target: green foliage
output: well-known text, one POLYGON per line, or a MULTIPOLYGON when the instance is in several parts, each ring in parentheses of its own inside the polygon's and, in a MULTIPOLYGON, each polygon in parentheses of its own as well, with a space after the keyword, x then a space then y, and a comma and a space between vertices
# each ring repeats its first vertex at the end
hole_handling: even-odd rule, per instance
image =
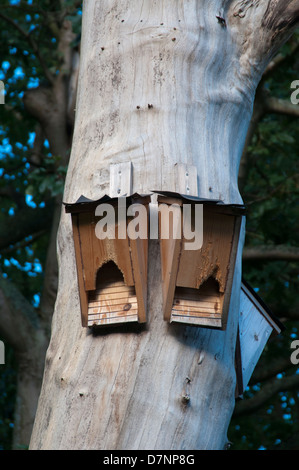
MULTIPOLYGON (((245 247, 258 247, 262 245, 270 245, 299 246, 299 197, 299 166, 298 151, 299 145, 298 118, 282 115, 265 115, 259 124, 248 151, 249 166, 247 178, 243 193, 244 201, 247 207, 246 236, 245 247)), ((243 276, 252 285, 277 317, 283 320, 286 329, 281 335, 269 340, 258 365, 267 369, 274 365, 278 359, 285 358, 286 368, 272 379, 280 381, 299 372, 298 366, 292 366, 290 359, 291 353, 290 345, 293 340, 298 338, 299 305, 298 301, 299 281, 297 262, 284 260, 270 261, 247 260, 243 264, 243 276)), ((297 391, 285 389, 267 400, 261 408, 248 415, 233 417, 229 432, 229 438, 233 443, 232 450, 278 449, 299 448, 299 441, 293 440, 299 431, 299 395, 297 391)), ((283 64, 283 69, 279 68, 266 84, 272 96, 290 100, 290 83, 299 76, 299 62, 295 63, 293 57, 283 64)), ((253 375, 250 385, 244 395, 244 400, 252 398, 264 389, 266 382, 256 383, 253 375)), ((282 53, 288 53, 289 44, 282 49, 282 53)))
MULTIPOLYGON (((14 223, 21 233, 18 242, 1 246, 0 259, 0 276, 12 280, 21 292, 38 311, 44 278, 44 270, 49 239, 49 232, 45 230, 22 237, 21 230, 20 216, 28 206, 34 209, 43 208, 48 211, 46 204, 62 193, 67 167, 61 163, 61 156, 52 154, 49 143, 44 137, 37 154, 34 146, 37 133, 36 120, 26 112, 23 102, 24 93, 28 90, 39 86, 50 87, 46 70, 54 74, 60 74, 62 57, 57 47, 63 20, 71 21, 74 33, 79 34, 81 27, 81 2, 70 0, 61 2, 57 0, 2 0, 0 11, 0 78, 5 84, 5 106, 0 105, 0 244, 6 227, 14 223)), ((6 343, 6 364, 0 366, 0 449, 10 449, 14 422, 14 410, 16 387, 16 365, 12 349, 6 343)))
POLYGON ((38 203, 42 203, 46 198, 50 197, 54 197, 58 195, 63 193, 64 183, 65 178, 67 170, 67 166, 63 166, 61 165, 57 166, 57 162, 59 162, 60 158, 50 157, 46 157, 43 161, 43 166, 35 169, 31 172, 28 178, 28 186, 26 189, 26 194, 32 196, 33 200, 38 203))
MULTIPOLYGON (((298 198, 299 194, 298 121, 292 118, 272 116, 267 116, 259 125, 250 150, 250 167, 243 197, 248 209, 247 217, 246 246, 273 245, 298 246, 298 198)), ((298 289, 298 277, 296 273, 296 263, 282 261, 270 262, 251 262, 247 261, 244 265, 244 271, 249 282, 253 282, 255 287, 259 287, 261 295, 279 315, 284 311, 279 309, 279 305, 283 306, 284 299, 288 300, 284 307, 290 308, 290 296, 295 302, 298 289)))

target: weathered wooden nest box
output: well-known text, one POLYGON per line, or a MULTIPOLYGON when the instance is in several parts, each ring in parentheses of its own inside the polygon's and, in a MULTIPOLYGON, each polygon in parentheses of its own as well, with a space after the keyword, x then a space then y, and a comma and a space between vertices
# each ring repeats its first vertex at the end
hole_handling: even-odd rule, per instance
POLYGON ((168 192, 158 192, 160 238, 164 310, 164 319, 170 322, 178 322, 201 326, 225 329, 229 307, 235 263, 242 217, 245 209, 243 205, 229 205, 217 200, 210 200, 168 192), (187 205, 191 206, 191 227, 194 232, 196 223, 194 219, 199 212, 194 209, 198 204, 202 205, 202 220, 201 227, 202 245, 197 249, 190 249, 186 237, 187 228, 184 213, 187 205), (163 238, 163 226, 170 222, 161 209, 162 204, 171 206, 171 211, 179 229, 179 236, 173 232, 168 238, 163 238))
POLYGON ((148 211, 149 197, 135 194, 127 197, 122 197, 122 202, 125 206, 125 217, 119 217, 119 198, 106 196, 96 201, 90 200, 82 196, 74 204, 65 204, 65 211, 71 214, 80 300, 82 323, 84 327, 120 324, 120 323, 135 322, 144 323, 146 319, 147 279, 147 239, 137 238, 129 238, 126 230, 131 217, 127 216, 126 208, 133 204, 142 204, 148 211), (95 215, 96 208, 101 204, 112 206, 116 216, 107 228, 107 237, 100 239, 96 234, 96 225, 104 215, 100 216, 95 215))
POLYGON ((237 382, 236 395, 237 397, 243 394, 249 382, 253 372, 269 338, 280 333, 284 330, 283 324, 276 318, 268 307, 249 284, 243 279, 241 287, 239 324, 236 349, 236 368, 237 382))

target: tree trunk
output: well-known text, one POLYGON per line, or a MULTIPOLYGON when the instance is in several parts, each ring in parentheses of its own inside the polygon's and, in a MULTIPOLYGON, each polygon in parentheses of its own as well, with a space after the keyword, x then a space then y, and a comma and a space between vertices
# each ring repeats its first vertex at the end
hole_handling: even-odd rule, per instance
MULTIPOLYGON (((94 200, 109 192, 109 163, 133 162, 133 192, 147 193, 151 190, 178 190, 174 169, 178 162, 197 167, 199 196, 222 200, 226 203, 242 203, 237 184, 239 163, 251 115, 256 87, 264 69, 279 45, 287 38, 298 19, 298 1, 221 0, 161 1, 104 1, 90 0, 84 2, 79 85, 74 137, 63 201, 75 202, 81 194, 94 200)), ((30 449, 224 449, 227 441, 227 430, 234 407, 235 395, 235 348, 238 319, 244 225, 241 232, 227 326, 225 331, 170 324, 163 320, 159 244, 154 240, 149 240, 148 303, 148 321, 144 327, 135 328, 123 326, 93 334, 81 325, 75 260, 70 216, 62 210, 58 239, 59 284, 50 345, 47 352, 45 372, 30 449), (184 399, 187 393, 190 399, 187 404, 184 399)))

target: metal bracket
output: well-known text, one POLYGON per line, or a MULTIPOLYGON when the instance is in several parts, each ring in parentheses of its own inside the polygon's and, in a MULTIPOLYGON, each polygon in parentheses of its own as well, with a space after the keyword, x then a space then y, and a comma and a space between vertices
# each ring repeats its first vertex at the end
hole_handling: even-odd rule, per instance
POLYGON ((197 173, 197 167, 180 163, 175 164, 176 174, 176 191, 181 194, 191 195, 194 196, 198 196, 197 173))
POLYGON ((121 162, 123 163, 110 164, 110 197, 118 197, 126 195, 128 196, 132 194, 132 162, 121 162))

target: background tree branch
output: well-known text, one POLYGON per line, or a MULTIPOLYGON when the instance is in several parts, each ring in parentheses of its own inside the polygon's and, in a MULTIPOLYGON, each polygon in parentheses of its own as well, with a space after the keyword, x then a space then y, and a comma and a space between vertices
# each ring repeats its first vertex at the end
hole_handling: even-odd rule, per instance
POLYGON ((297 105, 292 104, 289 100, 284 100, 269 96, 267 96, 265 100, 265 111, 263 112, 281 114, 295 117, 299 117, 299 106, 297 105))
POLYGON ((287 376, 280 379, 275 378, 269 381, 262 387, 260 391, 255 394, 252 398, 247 399, 243 401, 238 401, 235 408, 234 415, 236 417, 252 414, 266 403, 274 396, 278 393, 283 391, 296 389, 299 385, 299 375, 293 375, 291 376, 287 376))
POLYGON ((52 225, 53 213, 53 202, 49 201, 45 207, 32 208, 28 206, 23 207, 22 210, 16 212, 15 217, 7 217, 7 222, 2 221, 0 228, 0 250, 4 249, 21 241, 25 238, 46 229, 49 230, 52 225))
POLYGON ((265 260, 269 261, 273 260, 299 261, 299 247, 293 247, 285 245, 260 245, 255 247, 245 247, 243 251, 243 260, 265 260))

